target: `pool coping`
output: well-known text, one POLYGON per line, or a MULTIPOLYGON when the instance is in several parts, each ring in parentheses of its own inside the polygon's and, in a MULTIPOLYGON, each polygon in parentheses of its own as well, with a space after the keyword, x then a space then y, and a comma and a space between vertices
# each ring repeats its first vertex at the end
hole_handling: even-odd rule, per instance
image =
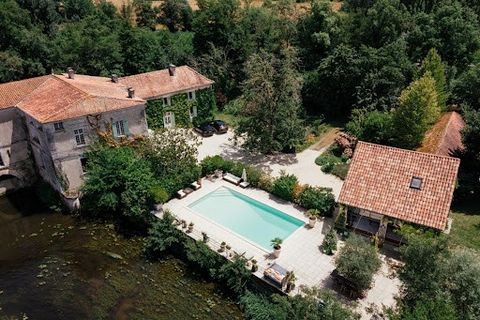
POLYGON ((191 205, 196 202, 200 201, 200 200, 221 188, 226 188, 238 193, 242 194, 242 195, 261 203, 282 213, 300 221, 304 223, 299 226, 292 232, 286 237, 282 241, 284 242, 300 229, 305 227, 306 223, 304 219, 300 219, 290 214, 272 206, 260 200, 254 198, 244 193, 238 191, 225 185, 221 185, 210 191, 204 195, 199 198, 192 201, 182 206, 187 210, 190 211, 198 216, 224 230, 236 236, 242 240, 252 245, 258 249, 264 251, 265 253, 269 253, 273 251, 273 249, 267 249, 237 233, 229 228, 222 225, 209 218, 208 218, 196 211, 189 207, 191 205))

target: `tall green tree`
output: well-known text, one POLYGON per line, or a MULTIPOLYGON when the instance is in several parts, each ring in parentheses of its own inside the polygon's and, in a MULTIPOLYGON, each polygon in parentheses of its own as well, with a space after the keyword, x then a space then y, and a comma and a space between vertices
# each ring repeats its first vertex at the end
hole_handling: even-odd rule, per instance
POLYGON ((435 84, 435 82, 431 75, 428 73, 418 80, 416 80, 406 89, 402 93, 399 99, 399 105, 393 115, 394 144, 399 147, 408 149, 412 149, 418 146, 421 142, 426 132, 433 123, 438 119, 440 112, 435 84))
POLYGON ((171 32, 184 31, 190 30, 191 28, 193 17, 193 12, 187 0, 164 0, 160 6, 160 11, 159 22, 165 25, 171 32))
POLYGON ((299 116, 301 105, 301 99, 300 95, 301 83, 300 75, 296 70, 296 59, 294 53, 285 49, 279 57, 264 51, 252 55, 245 65, 245 70, 247 78, 243 85, 243 98, 245 102, 242 112, 243 117, 240 121, 236 134, 245 136, 245 146, 250 149, 264 153, 270 153, 276 151, 291 150, 303 140, 304 130, 299 116))
POLYGON ((111 147, 102 143, 97 143, 86 153, 87 161, 87 171, 82 189, 82 211, 88 215, 103 219, 112 218, 126 225, 130 223, 136 226, 142 226, 149 221, 149 206, 152 200, 150 190, 154 183, 153 174, 148 163, 140 158, 131 147, 111 147))
POLYGON ((447 94, 447 83, 445 71, 445 67, 442 61, 440 56, 435 48, 429 50, 427 55, 423 61, 418 72, 419 77, 424 76, 428 71, 435 81, 435 86, 436 88, 439 107, 443 110, 447 109, 446 108, 447 94))
POLYGON ((141 27, 145 27, 155 31, 158 20, 159 9, 153 6, 152 0, 133 0, 133 6, 135 11, 136 21, 137 25, 141 27))

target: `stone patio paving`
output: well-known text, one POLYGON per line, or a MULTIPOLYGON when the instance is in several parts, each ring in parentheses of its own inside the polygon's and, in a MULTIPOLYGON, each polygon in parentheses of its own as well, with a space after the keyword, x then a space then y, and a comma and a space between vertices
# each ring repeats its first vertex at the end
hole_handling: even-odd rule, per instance
MULTIPOLYGON (((173 199, 164 205, 164 209, 168 209, 178 218, 194 223, 194 231, 187 234, 197 240, 202 239, 202 232, 206 232, 210 239, 207 244, 216 252, 220 247, 220 243, 224 241, 233 248, 228 252, 220 254, 225 255, 235 252, 240 254, 244 253, 247 259, 255 258, 258 262, 259 269, 255 274, 258 278, 263 278, 263 271, 275 262, 289 270, 293 270, 297 278, 294 295, 302 285, 331 288, 333 283, 330 274, 334 269, 334 257, 322 254, 319 249, 325 235, 331 227, 331 220, 317 221, 315 228, 311 229, 305 226, 298 229, 283 241, 281 253, 279 259, 274 259, 270 252, 216 223, 192 211, 188 205, 220 187, 225 186, 270 206, 303 221, 308 225, 308 219, 305 215, 303 209, 297 207, 290 203, 276 198, 262 190, 250 188, 243 189, 220 179, 211 181, 203 179, 201 189, 192 193, 183 199, 173 199)), ((358 302, 357 310, 362 314, 362 319, 370 319, 367 309, 373 307, 381 311, 382 305, 391 306, 395 303, 394 296, 398 294, 400 282, 397 277, 391 277, 391 271, 384 261, 380 272, 374 277, 374 285, 368 292, 366 297, 358 302)), ((157 213, 157 217, 161 217, 161 213, 157 213)), ((385 256, 380 257, 385 261, 385 256)), ((343 245, 339 241, 339 246, 343 245)))

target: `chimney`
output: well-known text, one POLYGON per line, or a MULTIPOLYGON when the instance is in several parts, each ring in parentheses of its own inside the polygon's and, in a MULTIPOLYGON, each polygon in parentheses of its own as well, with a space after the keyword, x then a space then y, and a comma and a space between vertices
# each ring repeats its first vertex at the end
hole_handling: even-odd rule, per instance
POLYGON ((176 66, 172 64, 169 64, 168 69, 170 77, 171 76, 175 76, 176 74, 176 66))
POLYGON ((128 97, 130 98, 134 98, 135 96, 135 90, 131 87, 129 87, 128 90, 128 97))
POLYGON ((70 79, 74 79, 75 74, 75 70, 74 72, 73 68, 69 67, 67 70, 68 78, 70 79))
POLYGON ((118 83, 118 79, 119 80, 117 75, 116 74, 112 74, 111 77, 111 81, 114 83, 118 83))

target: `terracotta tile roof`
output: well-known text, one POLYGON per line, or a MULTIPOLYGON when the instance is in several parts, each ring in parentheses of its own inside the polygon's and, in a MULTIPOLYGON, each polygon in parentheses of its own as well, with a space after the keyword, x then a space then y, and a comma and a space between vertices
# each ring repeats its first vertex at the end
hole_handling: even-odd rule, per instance
POLYGON ((46 81, 50 76, 41 76, 39 77, 31 78, 29 79, 0 84, 0 109, 2 109, 15 106, 18 103, 25 97, 38 87, 38 86, 46 81))
POLYGON ((348 173, 340 194, 338 202, 342 204, 367 210, 402 220, 442 230, 446 227, 451 202, 460 160, 455 158, 401 149, 363 142, 358 142, 348 173), (410 185, 413 177, 422 178, 420 189, 411 188, 410 185))
POLYGON ((440 155, 449 156, 456 150, 463 150, 464 148, 462 141, 461 130, 465 127, 465 122, 459 113, 455 112, 446 112, 440 119, 426 134, 421 146, 416 151, 436 154, 440 155))
POLYGON ((139 98, 129 99, 126 87, 120 84, 112 83, 109 78, 92 77, 79 75, 75 75, 75 79, 69 79, 64 75, 52 75, 32 92, 16 105, 19 108, 39 121, 43 123, 68 119, 95 113, 115 110, 144 104, 144 100, 139 98))
POLYGON ((210 86, 215 82, 205 77, 193 69, 187 66, 176 67, 176 76, 170 76, 168 69, 156 71, 125 77, 120 79, 120 82, 135 89, 138 96, 144 99, 149 99, 172 94, 190 89, 198 89, 210 86))

